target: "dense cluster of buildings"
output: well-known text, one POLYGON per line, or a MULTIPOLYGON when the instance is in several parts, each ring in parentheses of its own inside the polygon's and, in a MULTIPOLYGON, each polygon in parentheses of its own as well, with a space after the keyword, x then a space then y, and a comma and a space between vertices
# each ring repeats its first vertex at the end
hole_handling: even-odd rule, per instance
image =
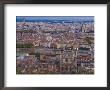
POLYGON ((94 22, 90 21, 86 21, 84 22, 65 22, 55 23, 49 22, 17 22, 16 25, 16 48, 17 52, 16 59, 17 59, 16 66, 17 74, 94 74, 94 22))

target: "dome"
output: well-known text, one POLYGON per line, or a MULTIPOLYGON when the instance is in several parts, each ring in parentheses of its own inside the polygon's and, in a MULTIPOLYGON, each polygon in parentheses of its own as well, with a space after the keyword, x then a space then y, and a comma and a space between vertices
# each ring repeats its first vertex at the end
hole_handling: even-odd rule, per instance
POLYGON ((49 41, 53 40, 52 39, 52 37, 51 36, 47 36, 46 40, 47 39, 49 41))

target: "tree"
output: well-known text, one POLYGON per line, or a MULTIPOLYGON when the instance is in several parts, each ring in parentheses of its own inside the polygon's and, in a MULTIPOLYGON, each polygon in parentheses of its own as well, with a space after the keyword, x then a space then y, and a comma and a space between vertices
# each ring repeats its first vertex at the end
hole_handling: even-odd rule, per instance
POLYGON ((86 37, 85 40, 88 44, 92 44, 92 40, 91 42, 92 38, 90 37, 86 37))
POLYGON ((17 43, 16 46, 16 48, 32 48, 33 46, 33 44, 31 43, 22 43, 24 44, 20 43, 17 43))

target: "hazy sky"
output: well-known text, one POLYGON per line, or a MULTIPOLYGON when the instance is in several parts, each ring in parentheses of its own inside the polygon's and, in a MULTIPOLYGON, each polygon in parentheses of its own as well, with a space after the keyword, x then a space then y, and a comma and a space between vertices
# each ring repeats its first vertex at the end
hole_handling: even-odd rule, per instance
POLYGON ((94 20, 94 16, 16 16, 16 19, 24 19, 25 18, 27 20, 94 20))

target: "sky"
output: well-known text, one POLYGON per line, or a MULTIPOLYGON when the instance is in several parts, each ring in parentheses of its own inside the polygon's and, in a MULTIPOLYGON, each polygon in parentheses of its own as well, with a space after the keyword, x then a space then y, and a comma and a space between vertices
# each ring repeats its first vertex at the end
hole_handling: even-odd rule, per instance
POLYGON ((16 16, 17 21, 18 20, 20 19, 31 20, 68 20, 75 21, 73 20, 77 21, 81 20, 88 21, 94 21, 94 16, 16 16))

